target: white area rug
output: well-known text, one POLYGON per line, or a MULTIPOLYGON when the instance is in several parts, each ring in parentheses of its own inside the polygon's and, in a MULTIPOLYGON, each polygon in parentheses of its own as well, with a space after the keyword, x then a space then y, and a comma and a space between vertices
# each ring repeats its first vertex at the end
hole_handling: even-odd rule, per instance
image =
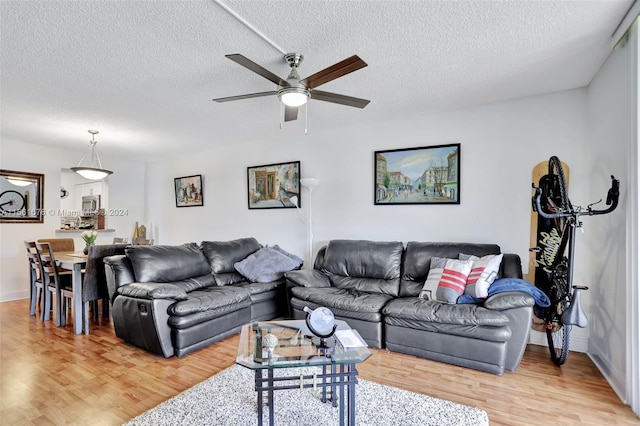
MULTIPOLYGON (((126 426, 195 425, 257 425, 257 394, 254 388, 254 372, 241 366, 235 365, 155 407, 126 423, 126 426)), ((471 426, 489 424, 487 413, 479 409, 359 379, 356 389, 356 424, 360 426, 458 425, 471 426)), ((319 391, 294 389, 275 391, 275 424, 281 426, 338 425, 338 408, 321 402, 319 391)), ((309 374, 310 369, 277 369, 275 375, 309 374)), ((264 425, 268 424, 268 409, 264 406, 264 425)))

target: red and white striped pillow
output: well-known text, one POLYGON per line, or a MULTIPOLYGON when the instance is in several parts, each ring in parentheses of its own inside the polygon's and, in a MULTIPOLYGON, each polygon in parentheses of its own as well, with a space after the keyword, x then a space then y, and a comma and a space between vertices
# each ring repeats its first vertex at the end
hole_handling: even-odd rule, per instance
POLYGON ((476 298, 487 298, 489 286, 493 283, 497 276, 503 256, 503 254, 493 255, 487 255, 483 257, 479 257, 472 255, 467 255, 460 253, 459 258, 464 260, 468 260, 472 262, 472 268, 468 277, 464 293, 476 298))
POLYGON ((459 296, 463 294, 465 290, 467 281, 472 268, 472 262, 463 260, 449 259, 446 263, 438 287, 436 294, 436 298, 437 300, 451 304, 455 304, 459 296))
POLYGON ((455 304, 458 297, 464 293, 468 276, 471 270, 472 262, 463 260, 432 257, 429 273, 419 297, 429 300, 436 300, 451 304, 455 304))

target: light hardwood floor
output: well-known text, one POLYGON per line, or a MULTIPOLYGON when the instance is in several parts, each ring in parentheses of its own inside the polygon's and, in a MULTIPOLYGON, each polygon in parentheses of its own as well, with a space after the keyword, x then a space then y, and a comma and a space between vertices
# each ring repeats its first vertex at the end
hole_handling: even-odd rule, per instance
MULTIPOLYGON (((234 364, 238 335, 181 358, 164 359, 123 343, 114 334, 111 322, 107 318, 92 322, 90 335, 74 335, 71 326, 56 328, 54 323, 41 321, 28 315, 28 301, 0 302, 0 425, 67 425, 118 425, 234 364)), ((373 356, 358 368, 361 378, 484 409, 488 413, 491 425, 639 425, 640 421, 619 399, 587 356, 580 353, 571 353, 568 362, 560 369, 550 362, 546 347, 530 345, 517 371, 499 376, 381 350, 373 350, 373 356)))

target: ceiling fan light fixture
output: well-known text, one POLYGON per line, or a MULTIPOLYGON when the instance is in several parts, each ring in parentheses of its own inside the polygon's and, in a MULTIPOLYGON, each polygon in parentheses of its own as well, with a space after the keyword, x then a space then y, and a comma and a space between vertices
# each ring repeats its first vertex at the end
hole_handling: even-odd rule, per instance
POLYGON ((298 107, 306 104, 309 98, 309 92, 307 89, 294 87, 289 87, 278 90, 278 96, 283 104, 287 106, 294 107, 298 107))
POLYGON ((103 168, 99 159, 96 147, 97 141, 95 141, 95 135, 100 132, 93 130, 88 131, 92 136, 92 140, 90 141, 91 151, 91 166, 80 166, 87 155, 83 156, 77 166, 71 168, 72 171, 89 180, 101 180, 114 172, 103 168))

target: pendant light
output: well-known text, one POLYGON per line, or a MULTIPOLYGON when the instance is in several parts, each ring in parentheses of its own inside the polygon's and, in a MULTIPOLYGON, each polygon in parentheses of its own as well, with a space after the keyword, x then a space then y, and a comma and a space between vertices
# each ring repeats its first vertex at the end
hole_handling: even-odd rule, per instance
POLYGON ((72 171, 89 180, 100 180, 113 173, 111 170, 103 169, 97 152, 95 137, 99 132, 95 130, 87 130, 92 136, 92 140, 90 141, 91 151, 91 165, 87 167, 81 165, 87 154, 83 156, 77 166, 71 168, 72 171))

